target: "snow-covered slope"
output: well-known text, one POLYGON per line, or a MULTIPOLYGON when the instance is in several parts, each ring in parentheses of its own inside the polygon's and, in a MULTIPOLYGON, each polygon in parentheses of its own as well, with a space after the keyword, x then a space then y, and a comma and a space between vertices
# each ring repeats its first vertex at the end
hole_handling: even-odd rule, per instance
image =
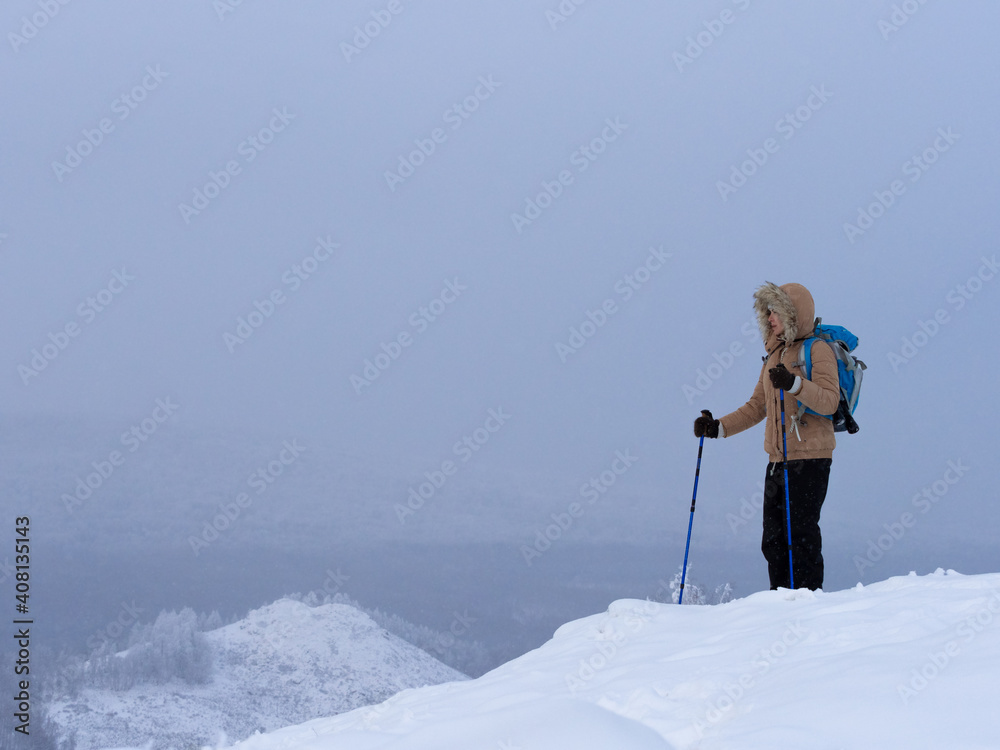
POLYGON ((342 750, 482 748, 486 750, 557 750, 759 748, 994 748, 999 746, 994 704, 1000 682, 1000 574, 967 576, 939 571, 933 575, 897 577, 874 585, 831 593, 802 591, 763 592, 719 606, 673 606, 635 600, 615 601, 607 612, 564 625, 546 645, 473 681, 406 691, 380 705, 250 738, 237 746, 242 750, 342 750))
POLYGON ((379 627, 365 614, 343 603, 311 607, 293 600, 284 599, 249 613, 242 621, 205 633, 214 653, 215 673, 212 683, 200 686, 175 682, 164 685, 141 685, 125 692, 87 689, 76 699, 55 704, 50 715, 66 732, 77 730, 77 750, 118 746, 139 746, 153 739, 152 748, 197 747, 225 736, 230 741, 318 717, 328 716, 383 700, 403 689, 466 678, 432 657, 379 627))

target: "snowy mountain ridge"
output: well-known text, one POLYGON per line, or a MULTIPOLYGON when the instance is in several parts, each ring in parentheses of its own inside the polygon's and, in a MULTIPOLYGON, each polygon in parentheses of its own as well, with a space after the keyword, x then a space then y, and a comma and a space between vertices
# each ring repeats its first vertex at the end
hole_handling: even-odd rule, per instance
POLYGON ((992 702, 1000 675, 1000 573, 969 576, 940 570, 929 576, 903 576, 839 592, 765 591, 718 606, 676 606, 636 600, 617 600, 606 612, 563 625, 547 644, 475 680, 404 691, 384 703, 247 739, 235 746, 243 750, 357 750, 441 748, 628 750, 794 748, 798 750, 864 747, 981 748, 998 746, 992 702))
POLYGON ((78 750, 93 750, 114 746, 142 746, 150 748, 199 747, 209 742, 234 741, 258 731, 268 731, 320 716, 327 716, 378 702, 406 688, 466 679, 463 675, 378 626, 369 616, 346 604, 329 604, 313 607, 287 598, 250 612, 243 620, 205 633, 214 657, 214 678, 207 685, 192 685, 175 681, 165 684, 143 684, 122 692, 87 688, 78 697, 54 703, 49 713, 66 737, 75 730, 78 750))

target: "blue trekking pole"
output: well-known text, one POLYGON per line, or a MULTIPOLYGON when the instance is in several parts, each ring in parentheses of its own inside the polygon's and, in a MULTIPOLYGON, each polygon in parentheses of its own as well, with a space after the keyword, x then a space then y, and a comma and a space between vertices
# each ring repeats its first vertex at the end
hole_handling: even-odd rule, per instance
POLYGON ((779 388, 780 401, 782 437, 785 502, 786 520, 788 545, 790 589, 795 589, 793 571, 792 544, 792 535, 790 517, 790 511, 787 448, 785 422, 785 411, 784 390, 779 388))
POLYGON ((695 507, 704 441, 704 433, 700 439, 697 460, 692 501, 690 510, 689 523, 687 534, 687 540, 685 550, 678 604, 682 604, 686 576, 686 572, 688 565, 688 558, 695 507))

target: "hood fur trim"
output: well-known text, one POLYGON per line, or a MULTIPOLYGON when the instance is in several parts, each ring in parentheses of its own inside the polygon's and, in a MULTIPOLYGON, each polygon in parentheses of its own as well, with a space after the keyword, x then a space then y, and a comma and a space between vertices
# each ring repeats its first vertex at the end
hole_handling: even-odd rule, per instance
POLYGON ((776 311, 784 326, 784 331, 779 340, 788 345, 799 338, 809 335, 814 327, 814 304, 810 291, 800 284, 787 284, 780 286, 767 282, 754 292, 754 302, 759 330, 766 348, 770 349, 772 345, 778 343, 778 339, 773 336, 768 319, 771 310, 776 311))

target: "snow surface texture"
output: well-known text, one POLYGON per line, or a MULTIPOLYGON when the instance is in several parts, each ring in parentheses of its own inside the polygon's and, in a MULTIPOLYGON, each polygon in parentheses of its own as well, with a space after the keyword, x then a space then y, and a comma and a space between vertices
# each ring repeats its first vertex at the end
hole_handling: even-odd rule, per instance
POLYGON ((338 750, 481 748, 485 750, 614 750, 741 748, 995 748, 1000 746, 1000 731, 993 716, 1000 662, 1000 574, 966 576, 938 570, 934 575, 897 577, 865 587, 831 593, 783 590, 760 593, 719 606, 673 606, 635 600, 618 600, 604 613, 563 625, 548 644, 472 681, 405 691, 382 704, 250 738, 236 746, 243 750, 338 750))
POLYGON ((321 716, 332 715, 381 701, 405 688, 465 679, 463 675, 376 625, 366 614, 344 604, 329 604, 312 608, 300 602, 284 599, 249 613, 245 619, 205 634, 213 649, 216 675, 209 685, 188 685, 175 682, 164 685, 141 685, 124 692, 87 689, 76 699, 53 704, 51 716, 66 732, 76 730, 77 750, 94 750, 111 746, 141 745, 148 748, 195 747, 227 737, 230 743, 260 730, 268 731, 321 716))

